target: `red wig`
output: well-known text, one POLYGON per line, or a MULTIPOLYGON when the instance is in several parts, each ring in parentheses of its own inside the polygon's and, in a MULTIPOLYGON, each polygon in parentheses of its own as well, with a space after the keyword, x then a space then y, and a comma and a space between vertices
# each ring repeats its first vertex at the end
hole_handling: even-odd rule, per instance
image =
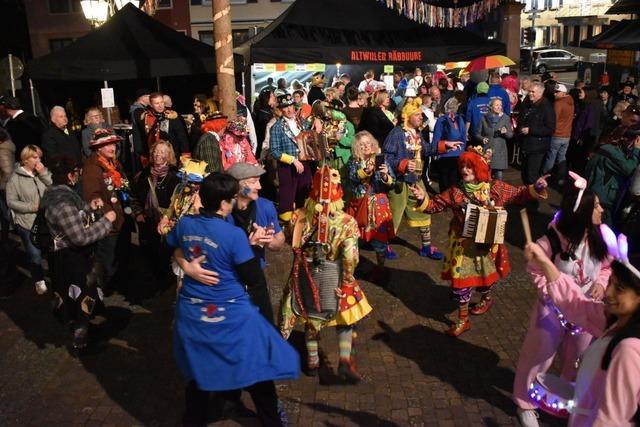
POLYGON ((501 84, 501 86, 505 89, 517 94, 519 92, 520 84, 518 78, 514 76, 510 75, 502 79, 501 84))
POLYGON ((226 129, 227 123, 228 121, 226 117, 222 116, 223 117, 219 117, 211 119, 207 119, 201 124, 201 130, 204 134, 211 131, 220 134, 226 129))
POLYGON ((489 165, 485 159, 480 155, 471 149, 462 153, 459 158, 458 163, 459 171, 465 166, 471 168, 474 172, 475 177, 478 182, 490 182, 491 178, 491 174, 489 165))

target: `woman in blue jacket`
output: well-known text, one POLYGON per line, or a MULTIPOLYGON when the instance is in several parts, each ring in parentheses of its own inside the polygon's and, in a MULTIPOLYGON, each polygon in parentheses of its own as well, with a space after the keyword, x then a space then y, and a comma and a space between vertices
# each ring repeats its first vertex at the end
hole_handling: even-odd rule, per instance
POLYGON ((444 104, 445 114, 437 119, 434 129, 433 136, 433 142, 438 145, 440 141, 458 141, 462 143, 458 149, 449 151, 439 156, 438 160, 435 161, 434 167, 438 175, 438 181, 440 193, 446 190, 450 187, 456 185, 459 179, 457 162, 460 154, 466 150, 467 136, 466 127, 464 119, 458 112, 459 104, 458 100, 452 97, 444 104))

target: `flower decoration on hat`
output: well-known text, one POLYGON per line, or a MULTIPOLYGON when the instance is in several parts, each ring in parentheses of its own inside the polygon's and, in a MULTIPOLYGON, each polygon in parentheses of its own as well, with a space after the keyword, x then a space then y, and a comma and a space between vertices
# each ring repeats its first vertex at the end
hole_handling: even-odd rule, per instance
POLYGON ((96 149, 104 146, 112 144, 116 144, 124 140, 119 136, 114 134, 111 130, 107 129, 97 129, 94 134, 94 139, 90 143, 89 147, 92 149, 96 149))
POLYGON ((227 130, 234 135, 242 138, 247 135, 247 121, 245 117, 239 115, 234 118, 228 121, 227 126, 227 130))
POLYGON ((605 224, 600 224, 600 231, 604 241, 607 246, 610 255, 633 273, 636 277, 640 278, 640 271, 629 262, 628 253, 628 241, 626 235, 621 233, 616 237, 615 233, 605 224))
POLYGON ((292 95, 285 92, 283 92, 283 93, 277 96, 277 101, 279 109, 280 108, 285 108, 291 106, 295 104, 295 102, 293 99, 292 95))

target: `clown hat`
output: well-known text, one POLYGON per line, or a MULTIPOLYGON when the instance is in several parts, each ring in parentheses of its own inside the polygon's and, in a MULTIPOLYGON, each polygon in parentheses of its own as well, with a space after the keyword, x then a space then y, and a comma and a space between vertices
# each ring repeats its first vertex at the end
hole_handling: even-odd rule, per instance
POLYGON ((207 162, 196 160, 182 156, 180 159, 182 166, 177 174, 179 178, 188 180, 190 182, 200 183, 207 176, 206 169, 208 165, 207 162))

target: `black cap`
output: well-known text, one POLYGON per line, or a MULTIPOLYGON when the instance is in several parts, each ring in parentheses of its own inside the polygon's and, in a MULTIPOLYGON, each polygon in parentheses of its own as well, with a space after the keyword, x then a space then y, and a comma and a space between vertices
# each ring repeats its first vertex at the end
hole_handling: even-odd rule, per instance
POLYGON ((541 81, 544 82, 552 79, 552 77, 551 73, 547 72, 544 72, 541 76, 541 81))
POLYGON ((145 88, 141 88, 136 90, 135 95, 136 99, 137 99, 143 96, 148 95, 152 92, 151 91, 145 88))
POLYGON ((18 110, 22 108, 19 100, 17 97, 9 96, 3 96, 1 97, 0 98, 0 105, 4 106, 8 109, 14 110, 18 110))

